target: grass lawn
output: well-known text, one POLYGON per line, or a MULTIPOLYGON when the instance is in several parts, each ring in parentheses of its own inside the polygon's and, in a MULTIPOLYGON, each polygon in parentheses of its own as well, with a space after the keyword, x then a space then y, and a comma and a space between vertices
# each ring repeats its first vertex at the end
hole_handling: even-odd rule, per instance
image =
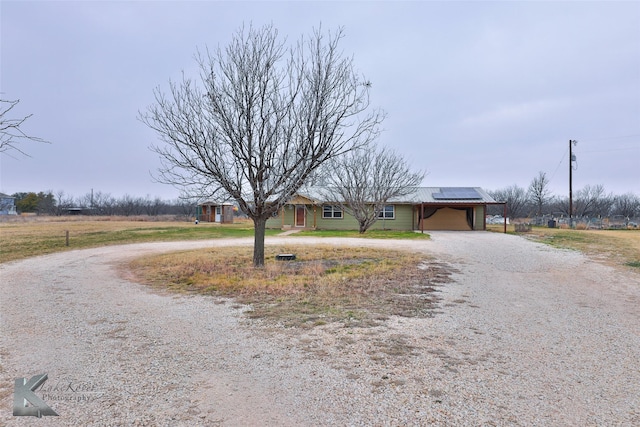
MULTIPOLYGON (((559 248, 577 250, 601 262, 619 266, 624 265, 635 268, 640 268, 640 230, 580 230, 557 228, 533 227, 531 232, 518 233, 527 238, 559 248)), ((503 232, 503 226, 487 225, 490 231, 503 232)), ((514 225, 508 225, 508 233, 514 233, 514 225)))
MULTIPOLYGON (((118 244, 158 241, 210 239, 230 237, 253 237, 253 222, 244 221, 229 225, 202 222, 197 225, 192 222, 162 221, 145 221, 127 220, 121 217, 98 217, 87 219, 87 217, 40 217, 24 222, 0 222, 0 263, 40 255, 69 250, 118 244), (66 246, 66 236, 69 232, 69 246, 66 246)), ((268 230, 266 235, 277 234, 277 230, 268 230)))
POLYGON ((372 326, 392 315, 411 317, 432 316, 434 305, 438 300, 437 287, 448 280, 449 273, 446 268, 421 255, 406 252, 369 248, 296 245, 292 246, 266 246, 265 251, 265 268, 257 269, 252 267, 252 247, 226 247, 225 251, 213 250, 199 250, 148 256, 133 261, 126 266, 127 278, 133 276, 137 281, 164 290, 181 293, 195 293, 232 298, 239 303, 251 305, 249 316, 278 322, 287 326, 310 327, 338 321, 349 325, 372 326), (274 256, 279 253, 296 253, 296 261, 276 261, 274 256))
POLYGON ((320 237, 342 237, 357 238, 380 239, 429 239, 429 234, 425 233, 417 233, 413 231, 380 230, 367 230, 364 234, 360 234, 357 230, 314 230, 312 231, 300 231, 291 235, 305 237, 303 236, 320 237))

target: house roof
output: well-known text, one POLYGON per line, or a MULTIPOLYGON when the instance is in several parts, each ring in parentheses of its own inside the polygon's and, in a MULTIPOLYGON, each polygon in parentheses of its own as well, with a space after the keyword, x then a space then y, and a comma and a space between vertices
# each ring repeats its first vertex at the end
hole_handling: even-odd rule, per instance
POLYGON ((198 204, 200 206, 205 206, 203 205, 210 206, 233 206, 234 204, 228 201, 222 201, 208 200, 210 201, 205 201, 198 204))
POLYGON ((402 198, 402 202, 418 204, 423 203, 446 204, 491 204, 496 202, 486 191, 479 187, 416 187, 412 193, 402 198))
MULTIPOLYGON (((459 204, 472 205, 483 204, 492 204, 499 203, 490 196, 486 191, 479 187, 415 187, 410 193, 404 196, 390 199, 388 203, 403 204, 459 204)), ((329 202, 331 197, 332 192, 330 188, 322 187, 305 187, 299 190, 297 194, 313 201, 316 203, 329 202)), ((336 194, 334 202, 338 197, 336 194)))

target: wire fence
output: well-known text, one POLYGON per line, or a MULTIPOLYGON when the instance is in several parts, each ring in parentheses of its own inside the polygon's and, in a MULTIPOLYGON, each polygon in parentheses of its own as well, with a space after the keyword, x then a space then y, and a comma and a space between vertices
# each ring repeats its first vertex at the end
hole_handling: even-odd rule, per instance
POLYGON ((589 229, 636 229, 640 228, 640 217, 626 217, 619 215, 608 217, 574 217, 570 219, 564 214, 548 214, 546 215, 524 219, 518 222, 525 223, 537 226, 546 226, 550 228, 570 228, 586 230, 589 229))

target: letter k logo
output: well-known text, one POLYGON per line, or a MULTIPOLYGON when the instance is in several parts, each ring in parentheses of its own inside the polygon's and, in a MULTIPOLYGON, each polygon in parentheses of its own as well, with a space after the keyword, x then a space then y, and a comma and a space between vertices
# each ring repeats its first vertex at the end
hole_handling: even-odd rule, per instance
POLYGON ((47 416, 57 416, 59 415, 41 399, 33 393, 36 389, 46 381, 48 377, 47 374, 33 376, 27 383, 26 378, 19 378, 15 379, 13 416, 34 416, 38 417, 47 416), (26 406, 28 402, 33 406, 26 406))

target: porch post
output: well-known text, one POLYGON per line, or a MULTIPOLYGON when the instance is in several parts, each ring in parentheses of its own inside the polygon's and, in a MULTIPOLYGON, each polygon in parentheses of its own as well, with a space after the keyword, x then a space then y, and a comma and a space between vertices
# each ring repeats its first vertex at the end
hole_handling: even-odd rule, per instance
POLYGON ((283 205, 280 209, 281 213, 281 229, 284 229, 284 224, 285 206, 287 205, 283 205))
POLYGON ((507 204, 505 203, 504 202, 503 207, 504 227, 504 234, 508 233, 507 232, 507 204))

